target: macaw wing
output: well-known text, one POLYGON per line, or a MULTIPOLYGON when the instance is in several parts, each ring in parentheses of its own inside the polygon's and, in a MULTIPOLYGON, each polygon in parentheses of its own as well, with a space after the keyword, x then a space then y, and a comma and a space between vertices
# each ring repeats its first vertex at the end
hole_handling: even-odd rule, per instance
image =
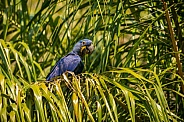
POLYGON ((66 65, 67 69, 66 71, 71 71, 75 73, 76 74, 78 74, 82 72, 83 68, 84 67, 81 59, 80 56, 79 56, 75 54, 71 54, 67 56, 65 60, 66 63, 64 63, 68 65, 66 65))
POLYGON ((47 76, 46 79, 48 81, 49 81, 53 78, 57 76, 60 76, 58 75, 63 73, 63 64, 62 63, 64 58, 61 58, 55 65, 47 76))
MULTIPOLYGON (((59 76, 63 74, 64 72, 69 71, 75 72, 76 67, 78 69, 77 67, 81 65, 81 59, 78 55, 68 54, 68 55, 60 59, 52 69, 50 73, 48 75, 46 79, 48 81, 49 81, 53 78, 57 76, 59 76)), ((82 67, 81 67, 82 69, 84 68, 82 67)), ((82 73, 82 70, 81 71, 82 73)))

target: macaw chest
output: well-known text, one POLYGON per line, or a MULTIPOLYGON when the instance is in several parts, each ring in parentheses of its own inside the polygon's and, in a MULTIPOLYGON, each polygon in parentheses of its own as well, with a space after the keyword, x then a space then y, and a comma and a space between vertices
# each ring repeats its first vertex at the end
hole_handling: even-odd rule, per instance
POLYGON ((82 73, 82 71, 84 67, 84 65, 82 61, 80 61, 80 62, 75 69, 74 72, 76 75, 82 73))

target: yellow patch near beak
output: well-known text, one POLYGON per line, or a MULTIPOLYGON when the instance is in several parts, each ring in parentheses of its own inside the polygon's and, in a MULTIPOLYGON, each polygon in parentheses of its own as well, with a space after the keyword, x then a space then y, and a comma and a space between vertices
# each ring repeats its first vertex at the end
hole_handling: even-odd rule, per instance
POLYGON ((82 46, 80 51, 83 52, 84 49, 86 49, 86 46, 82 46))

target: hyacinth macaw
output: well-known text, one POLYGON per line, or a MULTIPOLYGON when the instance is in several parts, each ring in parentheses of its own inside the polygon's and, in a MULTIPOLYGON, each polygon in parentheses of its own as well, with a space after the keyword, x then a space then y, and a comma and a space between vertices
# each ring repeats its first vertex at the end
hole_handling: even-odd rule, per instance
POLYGON ((46 79, 48 81, 52 81, 52 80, 54 77, 62 75, 64 72, 68 71, 72 71, 76 75, 81 73, 84 67, 84 65, 81 58, 86 54, 91 54, 93 52, 94 48, 94 47, 91 40, 87 39, 82 39, 84 40, 81 40, 74 45, 76 46, 74 46, 72 51, 58 61, 47 76, 46 79))

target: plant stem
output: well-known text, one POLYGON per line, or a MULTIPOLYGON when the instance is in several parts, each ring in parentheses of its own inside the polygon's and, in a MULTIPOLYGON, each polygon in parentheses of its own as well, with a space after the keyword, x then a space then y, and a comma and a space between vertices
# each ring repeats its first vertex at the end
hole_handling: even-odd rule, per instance
MULTIPOLYGON (((169 30, 172 43, 174 52, 175 52, 175 56, 178 68, 178 72, 181 78, 183 79, 184 77, 183 76, 182 69, 182 65, 180 61, 180 57, 178 51, 177 43, 174 37, 174 34, 173 29, 171 23, 171 21, 169 15, 169 11, 167 10, 167 6, 166 2, 163 1, 165 0, 162 0, 164 9, 166 14, 165 14, 168 25, 168 28, 169 30)), ((184 87, 183 83, 181 83, 181 88, 183 94, 184 92, 184 87)))

